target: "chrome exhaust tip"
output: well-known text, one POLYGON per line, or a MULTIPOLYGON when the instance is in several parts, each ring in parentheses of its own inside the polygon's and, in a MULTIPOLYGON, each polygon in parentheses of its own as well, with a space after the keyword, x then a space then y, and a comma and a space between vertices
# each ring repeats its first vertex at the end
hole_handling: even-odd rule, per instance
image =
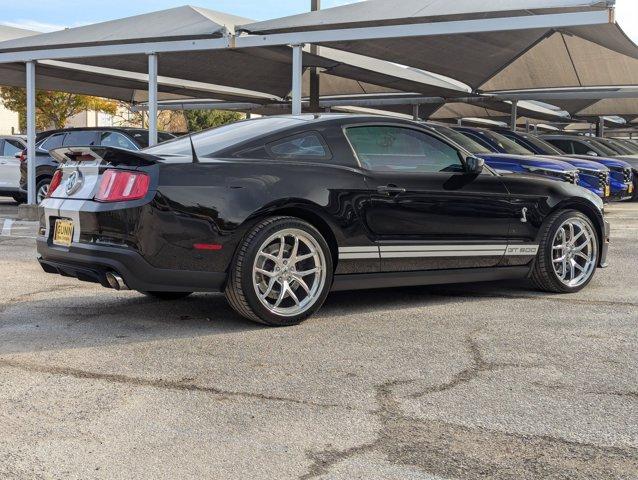
POLYGON ((116 290, 120 291, 125 290, 129 290, 129 288, 124 281, 120 275, 114 272, 106 272, 106 279, 110 287, 116 290))

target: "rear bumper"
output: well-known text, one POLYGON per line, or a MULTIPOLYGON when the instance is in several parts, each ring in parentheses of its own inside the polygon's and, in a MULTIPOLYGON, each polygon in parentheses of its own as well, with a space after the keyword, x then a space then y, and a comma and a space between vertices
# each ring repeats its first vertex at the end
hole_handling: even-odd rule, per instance
POLYGON ((610 226, 609 222, 605 221, 604 220, 603 237, 601 244, 601 252, 600 256, 599 265, 602 269, 608 266, 607 258, 610 240, 610 226))
POLYGON ((119 274, 130 289, 140 291, 203 292, 221 292, 225 285, 227 273, 161 269, 152 266, 137 252, 123 248, 84 244, 80 245, 75 244, 68 248, 51 246, 45 238, 38 238, 37 243, 37 250, 40 256, 38 260, 45 272, 76 278, 83 281, 94 282, 109 288, 105 273, 112 272, 119 274))

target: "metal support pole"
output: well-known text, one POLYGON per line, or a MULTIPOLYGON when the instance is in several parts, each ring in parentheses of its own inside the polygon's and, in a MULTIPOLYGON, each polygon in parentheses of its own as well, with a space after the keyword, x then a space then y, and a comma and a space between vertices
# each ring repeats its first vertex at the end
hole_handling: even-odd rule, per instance
POLYGON ((291 91, 292 103, 292 115, 300 115, 302 112, 302 86, 303 64, 303 49, 302 45, 292 45, 292 87, 291 91))
POLYGON ((148 112, 149 116, 149 146, 153 146, 157 144, 158 140, 157 128, 158 112, 158 58, 157 54, 153 53, 148 55, 148 102, 149 108, 148 112))
MULTIPOLYGON (((320 75, 317 67, 310 68, 310 99, 309 97, 310 103, 309 108, 311 112, 320 112, 320 107, 319 103, 320 99, 320 75)), ((321 9, 321 0, 311 0, 311 11, 317 11, 321 9)), ((319 55, 319 48, 314 44, 310 46, 310 53, 314 55, 319 55)))
POLYGON ((413 120, 415 121, 419 121, 420 117, 419 116, 419 104, 415 104, 414 106, 413 104, 413 120))
POLYGON ((526 129, 526 133, 530 134, 530 124, 529 119, 526 119, 525 124, 526 129))
POLYGON ((538 124, 534 124, 534 133, 537 134, 538 134, 538 124))
POLYGON ((462 126, 462 120, 460 117, 457 121, 457 125, 460 126, 462 126))
POLYGON ((604 117, 600 116, 598 120, 596 132, 596 136, 602 138, 604 138, 604 133, 605 128, 604 121, 604 117))
POLYGON ((517 110, 518 102, 519 101, 516 100, 512 101, 511 112, 511 130, 516 133, 517 127, 517 110))
POLYGON ((35 150, 36 136, 36 65, 34 61, 30 61, 26 63, 26 103, 27 139, 27 199, 29 205, 36 205, 36 181, 35 160, 36 154, 35 150))

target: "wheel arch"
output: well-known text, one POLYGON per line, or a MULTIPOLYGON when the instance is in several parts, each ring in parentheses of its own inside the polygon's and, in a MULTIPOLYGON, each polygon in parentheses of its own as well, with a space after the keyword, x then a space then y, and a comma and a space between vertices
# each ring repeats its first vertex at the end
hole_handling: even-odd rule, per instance
POLYGON ((603 217, 595 206, 595 205, 585 201, 579 201, 574 198, 563 201, 555 206, 550 213, 550 215, 561 210, 575 210, 586 216, 592 223, 596 229, 599 251, 600 256, 605 235, 604 230, 604 224, 603 217))

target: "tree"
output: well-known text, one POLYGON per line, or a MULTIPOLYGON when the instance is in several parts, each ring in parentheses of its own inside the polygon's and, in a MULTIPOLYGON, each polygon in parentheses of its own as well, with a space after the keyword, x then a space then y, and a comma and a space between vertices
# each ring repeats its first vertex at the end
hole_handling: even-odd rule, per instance
POLYGON ((230 111, 216 110, 186 110, 184 113, 186 119, 189 132, 197 132, 202 130, 219 126, 245 119, 245 115, 242 113, 230 111))
MULTIPOLYGON (((92 110, 115 115, 117 106, 115 102, 103 98, 60 92, 38 90, 36 94, 36 129, 41 130, 52 128, 64 128, 69 118, 86 110, 92 110)), ((18 87, 3 87, 0 91, 0 98, 7 109, 18 112, 20 116, 20 127, 23 132, 26 128, 26 90, 18 87)))

